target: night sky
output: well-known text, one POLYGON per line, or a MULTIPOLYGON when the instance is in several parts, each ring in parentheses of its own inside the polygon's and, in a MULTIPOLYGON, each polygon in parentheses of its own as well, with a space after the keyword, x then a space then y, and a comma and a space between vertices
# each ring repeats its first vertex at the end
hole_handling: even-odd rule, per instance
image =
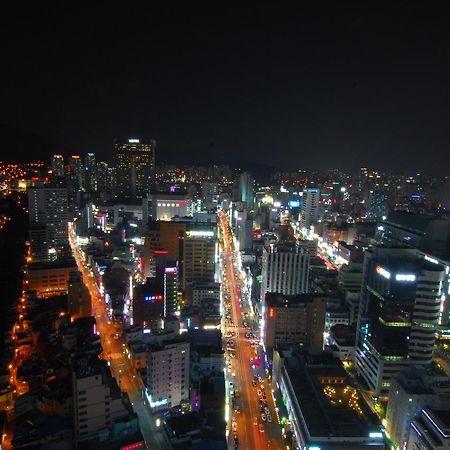
POLYGON ((184 8, 114 9, 106 2, 103 7, 34 11, 26 9, 3 14, 0 30, 2 57, 0 88, 1 157, 8 160, 30 157, 48 158, 41 146, 30 144, 36 136, 55 152, 95 152, 102 158, 110 158, 113 138, 143 137, 156 139, 158 143, 157 161, 186 163, 211 162, 256 162, 280 167, 317 169, 334 168, 353 170, 363 165, 383 170, 400 170, 445 174, 450 162, 450 9, 433 9, 425 2, 372 2, 337 2, 289 7, 277 5, 212 9, 216 2, 186 2, 184 8))

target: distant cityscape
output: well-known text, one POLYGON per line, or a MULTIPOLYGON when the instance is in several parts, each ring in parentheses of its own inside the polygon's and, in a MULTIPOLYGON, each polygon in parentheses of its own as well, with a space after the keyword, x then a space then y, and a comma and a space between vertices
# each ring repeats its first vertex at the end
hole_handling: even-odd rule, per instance
POLYGON ((230 165, 158 165, 158 142, 136 138, 113 142, 111 161, 99 161, 94 153, 49 155, 48 160, 17 164, 0 163, 0 235, 3 254, 0 336, 0 449, 181 449, 290 449, 312 450, 401 449, 434 450, 450 448, 450 177, 384 173, 365 166, 352 175, 333 168, 327 171, 275 171, 268 177, 230 165))

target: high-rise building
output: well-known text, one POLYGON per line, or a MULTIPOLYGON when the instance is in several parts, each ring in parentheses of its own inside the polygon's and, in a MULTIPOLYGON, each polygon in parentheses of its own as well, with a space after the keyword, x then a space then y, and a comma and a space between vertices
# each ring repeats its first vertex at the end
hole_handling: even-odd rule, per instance
POLYGON ((84 189, 84 174, 82 158, 78 155, 72 155, 70 158, 70 167, 69 165, 70 175, 69 177, 71 185, 72 192, 77 192, 84 189))
POLYGON ((192 302, 192 294, 190 290, 196 283, 206 283, 214 281, 216 263, 215 265, 217 241, 215 228, 211 227, 191 227, 184 232, 183 241, 183 255, 180 262, 182 275, 182 287, 188 302, 192 302))
POLYGON ((107 163, 100 160, 97 164, 97 189, 99 193, 105 193, 113 191, 114 183, 113 168, 109 167, 107 163))
POLYGON ((384 247, 375 247, 365 253, 363 276, 358 322, 358 333, 355 359, 357 372, 366 382, 375 395, 379 396, 388 392, 392 376, 411 364, 426 365, 431 363, 446 273, 446 266, 436 261, 430 262, 415 249, 384 247))
POLYGON ((292 295, 309 292, 308 291, 309 261, 310 257, 307 251, 299 247, 294 243, 281 243, 279 244, 272 244, 263 248, 262 265, 261 302, 263 302, 267 292, 272 292, 281 293, 287 295, 292 295))
POLYGON ((206 181, 202 183, 202 188, 201 192, 203 205, 206 210, 216 210, 218 202, 218 183, 206 181))
POLYGON ((283 343, 294 344, 299 345, 306 349, 319 350, 323 349, 323 338, 327 300, 323 294, 309 294, 287 295, 276 293, 266 293, 264 301, 264 305, 262 315, 261 335, 266 352, 271 356, 275 345, 283 343))
POLYGON ((143 268, 145 277, 149 277, 153 274, 155 265, 154 256, 154 251, 163 250, 167 251, 166 257, 168 261, 178 261, 180 258, 180 251, 182 251, 182 238, 186 229, 186 224, 182 222, 158 221, 149 221, 147 228, 144 245, 144 266, 143 268))
POLYGON ((422 410, 411 424, 410 438, 405 448, 417 450, 446 450, 450 449, 450 410, 448 406, 444 409, 438 409, 430 406, 422 410))
POLYGON ((249 173, 245 172, 240 175, 239 181, 239 195, 240 201, 246 204, 249 210, 252 210, 254 207, 254 179, 249 173))
POLYGON ((178 269, 177 265, 174 261, 173 263, 167 263, 164 272, 164 317, 173 316, 178 310, 178 269))
POLYGON ((67 190, 64 188, 53 187, 42 184, 28 190, 28 203, 30 227, 30 236, 31 252, 33 261, 41 261, 54 260, 64 247, 68 247, 68 211, 67 190))
POLYGON ((189 401, 189 376, 190 354, 190 344, 183 339, 179 338, 165 341, 161 344, 152 344, 149 349, 147 373, 147 386, 146 393, 150 406, 153 411, 170 408, 179 405, 184 401, 189 401))
POLYGON ((84 163, 84 185, 86 192, 93 193, 97 192, 97 169, 96 158, 94 153, 88 153, 85 158, 84 163))
POLYGON ((145 197, 153 188, 155 177, 155 151, 156 141, 140 142, 139 139, 129 139, 128 142, 115 142, 113 154, 116 180, 115 189, 116 197, 136 199, 145 197))
POLYGON ((302 228, 308 229, 317 222, 318 218, 319 212, 320 190, 316 188, 308 188, 303 191, 301 210, 300 217, 300 223, 302 228))
POLYGON ((162 285, 154 279, 147 279, 146 283, 137 285, 133 290, 132 306, 133 324, 137 325, 141 325, 145 328, 154 330, 162 328, 162 320, 164 316, 164 286, 162 285))
POLYGON ((59 178, 63 178, 65 174, 64 167, 64 159, 62 155, 56 155, 56 154, 52 156, 51 165, 52 172, 54 176, 59 178))

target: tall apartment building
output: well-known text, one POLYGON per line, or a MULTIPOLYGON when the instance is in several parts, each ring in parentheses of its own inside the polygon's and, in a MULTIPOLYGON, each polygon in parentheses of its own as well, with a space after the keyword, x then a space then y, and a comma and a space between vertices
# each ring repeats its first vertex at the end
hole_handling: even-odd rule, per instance
POLYGON ((316 188, 308 188, 303 191, 301 210, 300 217, 300 224, 302 228, 309 229, 310 226, 316 223, 318 219, 319 209, 320 194, 320 190, 316 188))
POLYGON ((116 182, 115 187, 115 193, 116 197, 134 199, 138 198, 143 199, 153 188, 155 177, 155 151, 156 141, 140 142, 139 139, 129 139, 128 142, 115 142, 113 152, 116 182))
POLYGON ((287 295, 276 293, 267 293, 264 300, 263 315, 261 330, 262 339, 267 353, 271 356, 275 345, 283 343, 294 344, 298 344, 302 346, 306 349, 323 349, 323 338, 327 300, 323 294, 309 294, 287 295))
POLYGON ((254 207, 254 179, 249 173, 245 172, 240 175, 239 182, 239 197, 240 201, 246 204, 249 210, 252 210, 254 207))
POLYGON ((111 377, 110 373, 105 361, 100 361, 96 355, 81 354, 72 358, 73 366, 72 380, 74 409, 74 421, 75 441, 79 446, 80 442, 99 439, 100 433, 104 434, 116 423, 122 421, 127 422, 131 420, 133 414, 127 398, 124 399, 115 379, 111 377))
POLYGON ((189 401, 189 375, 190 353, 190 344, 183 339, 177 338, 178 339, 167 340, 160 344, 156 344, 149 346, 148 364, 147 371, 147 388, 146 393, 151 409, 155 411, 180 405, 184 400, 189 401))
POLYGON ((357 344, 355 358, 357 373, 363 377, 375 395, 383 395, 388 392, 392 377, 399 371, 412 364, 426 365, 431 363, 446 273, 446 267, 438 262, 431 262, 414 249, 386 247, 376 247, 365 253, 363 279, 359 312, 357 344))
POLYGON ((33 261, 45 261, 54 260, 63 247, 68 247, 68 208, 67 191, 65 188, 53 187, 42 184, 28 190, 28 202, 30 229, 30 237, 31 253, 33 261))
POLYGON ((293 243, 286 243, 272 244, 263 248, 262 263, 261 303, 263 302, 266 292, 275 292, 287 295, 293 295, 308 292, 309 253, 292 242, 293 243))

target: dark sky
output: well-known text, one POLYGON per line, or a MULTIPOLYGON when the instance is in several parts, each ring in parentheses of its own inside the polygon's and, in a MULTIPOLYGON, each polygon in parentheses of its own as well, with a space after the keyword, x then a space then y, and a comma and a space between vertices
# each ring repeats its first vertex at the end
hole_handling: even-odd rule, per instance
MULTIPOLYGON (((385 2, 300 2, 303 6, 289 7, 277 5, 211 9, 221 2, 186 2, 182 8, 169 7, 111 9, 108 3, 92 8, 31 11, 26 9, 2 15, 0 30, 2 61, 0 68, 0 122, 5 130, 35 133, 54 143, 58 152, 95 152, 106 158, 110 157, 113 138, 141 136, 158 140, 158 161, 181 162, 218 161, 265 163, 281 167, 354 169, 363 165, 381 169, 445 173, 450 162, 450 9, 434 9, 425 2, 396 2, 392 0, 385 2)), ((2 158, 12 158, 5 143, 10 138, 1 137, 2 158)))

